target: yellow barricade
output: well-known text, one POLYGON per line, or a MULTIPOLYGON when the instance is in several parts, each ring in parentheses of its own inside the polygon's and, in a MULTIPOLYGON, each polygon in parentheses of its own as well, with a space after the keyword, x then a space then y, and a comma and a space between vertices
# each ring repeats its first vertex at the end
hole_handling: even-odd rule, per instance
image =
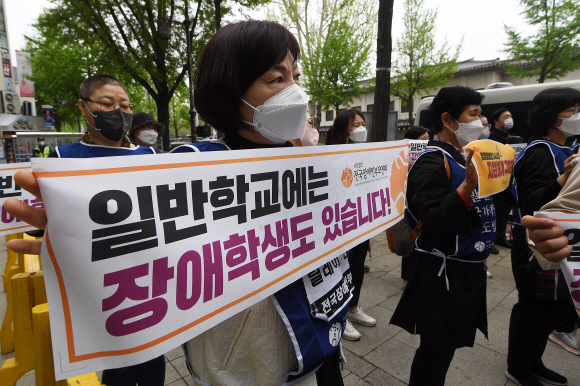
MULTIPOLYGON (((3 275, 3 283, 7 298, 7 307, 2 324, 0 327, 0 351, 2 354, 6 354, 14 350, 14 334, 12 322, 13 322, 12 291, 11 278, 16 274, 24 272, 24 266, 18 264, 18 254, 12 251, 8 250, 8 257, 3 275)), ((18 238, 22 238, 22 233, 5 236, 7 241, 18 238)))
POLYGON ((56 381, 55 377, 52 347, 50 329, 48 305, 47 303, 32 307, 32 322, 34 346, 35 373, 36 385, 49 386, 68 386, 68 381, 56 381))

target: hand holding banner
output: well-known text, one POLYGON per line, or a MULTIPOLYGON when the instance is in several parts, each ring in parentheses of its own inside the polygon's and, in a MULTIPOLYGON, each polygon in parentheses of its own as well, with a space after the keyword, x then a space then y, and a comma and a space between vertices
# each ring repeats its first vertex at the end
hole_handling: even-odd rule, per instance
POLYGON ((479 179, 479 197, 483 198, 502 191, 508 187, 510 182, 513 167, 515 152, 509 145, 505 145, 491 140, 480 140, 469 143, 465 149, 466 154, 472 149, 476 150, 473 156, 474 163, 479 179))
POLYGON ((570 255, 559 263, 561 269, 563 273, 577 312, 580 316, 580 215, 576 214, 567 214, 555 212, 535 212, 533 216, 554 220, 556 226, 564 228, 564 235, 569 238, 569 243, 572 247, 572 251, 570 255))

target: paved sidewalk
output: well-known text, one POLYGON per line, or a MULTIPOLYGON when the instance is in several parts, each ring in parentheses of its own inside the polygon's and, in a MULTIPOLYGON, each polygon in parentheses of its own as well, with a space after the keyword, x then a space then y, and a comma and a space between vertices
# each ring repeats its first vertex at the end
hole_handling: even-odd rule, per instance
MULTIPOLYGON (((376 327, 355 326, 362 336, 359 342, 342 341, 347 362, 344 366, 343 377, 346 386, 389 385, 404 385, 408 383, 411 364, 414 353, 419 344, 419 337, 411 335, 398 327, 388 324, 402 293, 402 281, 400 277, 401 258, 389 252, 386 240, 383 234, 372 239, 372 256, 367 256, 367 263, 371 268, 371 272, 366 274, 359 304, 366 312, 379 321, 376 327)), ((486 341, 482 334, 478 332, 475 347, 458 350, 448 372, 446 386, 514 386, 505 376, 508 332, 510 312, 517 299, 517 293, 511 271, 510 250, 498 246, 501 254, 489 256, 488 264, 494 277, 487 280, 488 286, 487 295, 489 334, 490 341, 486 341)), ((549 341, 543 360, 548 367, 568 377, 570 386, 580 386, 580 357, 570 354, 549 341)), ((194 381, 188 373, 181 348, 176 348, 166 354, 167 367, 165 384, 174 386, 195 385, 194 381)), ((0 272, 4 271, 7 256, 3 237, 0 237, 0 272)), ((34 386, 34 371, 19 379, 18 386, 34 386)), ((0 287, 0 321, 4 314, 6 306, 6 295, 0 287)), ((0 363, 14 355, 0 355, 0 363)))

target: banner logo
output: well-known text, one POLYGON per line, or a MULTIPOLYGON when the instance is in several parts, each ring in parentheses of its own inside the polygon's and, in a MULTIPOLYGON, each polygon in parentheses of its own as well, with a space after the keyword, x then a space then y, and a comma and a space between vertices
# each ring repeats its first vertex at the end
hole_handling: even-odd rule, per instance
POLYGON ((401 151, 397 157, 393 162, 391 170, 391 176, 390 180, 391 190, 391 196, 397 210, 398 214, 403 214, 405 207, 405 202, 407 183, 407 179, 409 164, 408 156, 406 151, 401 151))
POLYGON ((352 185, 353 179, 353 173, 351 169, 347 167, 343 170, 341 180, 343 185, 347 188, 348 188, 352 185))

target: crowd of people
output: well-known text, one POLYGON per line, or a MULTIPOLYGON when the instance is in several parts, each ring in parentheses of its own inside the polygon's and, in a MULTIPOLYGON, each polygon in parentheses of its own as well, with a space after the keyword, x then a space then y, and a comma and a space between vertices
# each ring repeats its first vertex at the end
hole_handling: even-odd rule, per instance
MULTIPOLYGON (((529 248, 524 226, 530 228, 530 237, 545 258, 557 262, 571 253, 565 235, 553 222, 530 216, 558 195, 573 170, 572 160, 577 157, 578 145, 570 145, 571 138, 580 134, 579 106, 580 91, 564 88, 544 90, 533 99, 528 117, 533 136, 514 164, 513 192, 497 194, 492 198, 478 198, 478 179, 473 160, 474 151, 464 152, 466 144, 484 137, 506 144, 514 120, 508 109, 499 109, 488 118, 482 116, 483 95, 468 87, 457 86, 440 89, 430 107, 433 128, 410 129, 408 138, 429 140, 428 146, 408 172, 406 220, 420 232, 413 252, 402 260, 402 274, 406 287, 390 322, 422 338, 411 365, 410 386, 442 386, 457 348, 473 346, 477 329, 488 337, 486 298, 486 258, 496 250, 494 244, 512 248, 512 267, 519 298, 511 313, 506 376, 518 386, 539 386, 541 380, 558 385, 568 384, 565 377, 545 367, 541 359, 548 339, 569 340, 578 318, 560 271, 544 271, 529 248), (514 206, 523 219, 514 229, 513 245, 505 236, 509 213, 514 206)), ((225 25, 212 37, 198 59, 195 83, 195 107, 204 121, 225 135, 220 140, 179 146, 172 153, 273 149, 316 145, 319 137, 308 111, 309 100, 300 83, 300 48, 293 34, 278 23, 252 20, 225 25)), ((318 319, 310 314, 301 279, 183 344, 190 373, 201 385, 342 385, 340 345, 331 347, 316 335, 338 320, 343 325, 343 338, 357 341, 362 337, 352 323, 374 327, 378 321, 365 313, 359 303, 369 245, 368 239, 347 252, 354 285, 351 297, 331 321, 318 319), (293 302, 305 303, 304 312, 283 313, 293 302), (308 324, 312 329, 296 328, 308 324)), ((81 83, 78 108, 88 127, 81 142, 47 149, 39 139, 38 157, 87 158, 156 154, 155 144, 166 128, 146 112, 135 114, 126 88, 119 80, 107 75, 95 75, 81 83)), ((115 385, 163 386, 166 365, 162 356, 138 365, 103 371, 102 384, 115 385)), ((327 136, 326 145, 353 144, 368 141, 364 115, 356 109, 346 109, 337 116, 327 136)), ((16 200, 6 200, 5 209, 14 216, 42 230, 47 225, 46 213, 16 200)), ((40 242, 31 240, 11 240, 8 248, 21 253, 39 253, 40 242)), ((39 187, 33 174, 23 171, 15 176, 21 187, 40 197, 39 187)))

